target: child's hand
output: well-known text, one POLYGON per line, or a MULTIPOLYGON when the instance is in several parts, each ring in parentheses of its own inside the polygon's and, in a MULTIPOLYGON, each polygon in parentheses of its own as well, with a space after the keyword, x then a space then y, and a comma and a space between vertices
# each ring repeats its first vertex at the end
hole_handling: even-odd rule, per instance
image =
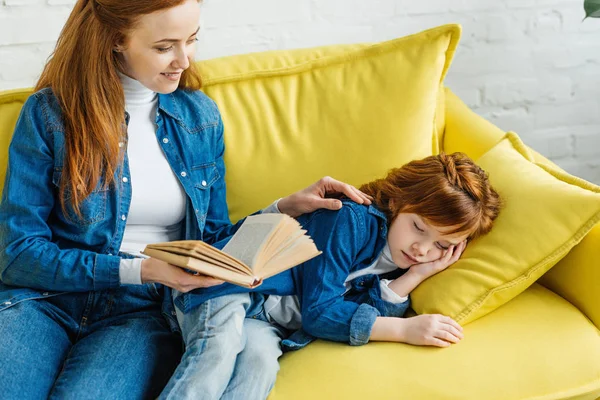
POLYGON ((399 319, 402 323, 400 330, 400 337, 402 342, 415 345, 428 345, 440 347, 448 347, 453 343, 457 343, 464 337, 462 332, 463 328, 451 318, 443 315, 435 314, 425 314, 409 318, 403 319, 399 319))
POLYGON ((414 273, 416 273, 425 279, 447 268, 458 260, 466 247, 467 241, 460 242, 457 246, 450 246, 442 255, 438 260, 414 265, 409 268, 414 273))

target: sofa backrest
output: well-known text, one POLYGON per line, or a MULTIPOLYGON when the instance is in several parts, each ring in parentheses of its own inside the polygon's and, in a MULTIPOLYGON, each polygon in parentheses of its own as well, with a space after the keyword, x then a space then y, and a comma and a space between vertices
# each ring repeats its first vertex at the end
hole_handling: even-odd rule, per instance
POLYGON ((389 169, 438 152, 444 117, 443 79, 450 64, 460 33, 458 25, 447 25, 406 37, 375 44, 341 45, 299 50, 266 52, 228 57, 202 62, 201 68, 205 81, 204 91, 219 105, 225 125, 228 202, 233 221, 269 204, 273 200, 308 185, 324 175, 329 175, 357 186, 384 176, 389 169))

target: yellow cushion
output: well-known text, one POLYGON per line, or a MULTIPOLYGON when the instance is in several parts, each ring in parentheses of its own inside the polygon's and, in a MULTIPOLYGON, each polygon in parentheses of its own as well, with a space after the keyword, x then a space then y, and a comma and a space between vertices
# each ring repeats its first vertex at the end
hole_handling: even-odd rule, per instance
POLYGON ((225 131, 228 202, 231 217, 234 221, 326 175, 357 185, 381 176, 389 169, 438 151, 438 137, 436 131, 436 106, 444 78, 460 36, 460 25, 445 25, 410 36, 375 44, 329 46, 311 49, 266 52, 205 61, 199 64, 205 82, 204 91, 218 104, 224 120, 225 131))
POLYGON ((541 400, 569 399, 594 400, 600 395, 600 333, 575 307, 557 295, 535 283, 519 296, 494 312, 466 326, 464 330, 465 337, 459 344, 443 349, 394 343, 370 343, 365 346, 355 347, 332 342, 318 341, 299 351, 285 354, 281 360, 281 369, 269 400, 340 399, 380 399, 443 400, 447 399, 478 400, 532 399, 541 400))
POLYGON ((0 93, 0 193, 2 193, 8 160, 8 149, 10 141, 12 137, 13 131, 21 109, 26 99, 31 93, 31 89, 21 89, 17 90, 5 91, 0 93))
POLYGON ((426 280, 412 293, 413 307, 419 313, 440 313, 451 316, 464 325, 486 314, 518 295, 566 255, 600 219, 600 188, 551 166, 537 163, 516 134, 510 132, 499 143, 481 157, 477 162, 489 175, 490 181, 506 203, 489 234, 478 239, 469 245, 460 260, 448 269, 426 280))

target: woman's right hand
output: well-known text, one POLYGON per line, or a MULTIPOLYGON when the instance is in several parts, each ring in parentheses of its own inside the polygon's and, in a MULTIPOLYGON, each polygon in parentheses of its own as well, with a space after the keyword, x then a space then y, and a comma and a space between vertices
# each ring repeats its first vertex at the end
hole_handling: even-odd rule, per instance
POLYGON ((181 268, 154 258, 147 258, 142 261, 141 270, 141 277, 142 283, 150 283, 150 282, 163 284, 180 292, 185 293, 198 288, 204 288, 217 285, 224 283, 224 281, 204 275, 195 275, 187 272, 181 268))
POLYGON ((458 343, 463 337, 463 329, 459 324, 449 317, 438 314, 424 314, 412 317, 400 319, 402 322, 400 326, 400 336, 403 342, 415 345, 428 345, 440 347, 447 347, 454 343, 458 343))

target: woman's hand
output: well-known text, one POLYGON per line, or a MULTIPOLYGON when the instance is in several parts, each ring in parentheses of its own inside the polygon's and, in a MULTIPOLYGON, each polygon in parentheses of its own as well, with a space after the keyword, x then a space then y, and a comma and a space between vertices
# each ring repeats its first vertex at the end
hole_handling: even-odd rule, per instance
POLYGON ((425 314, 409 318, 405 318, 398 319, 400 324, 399 331, 399 341, 410 344, 417 345, 427 345, 441 347, 448 347, 453 343, 457 343, 464 337, 462 332, 463 328, 451 318, 443 315, 435 314, 425 314))
POLYGON ((467 240, 461 242, 456 246, 451 246, 446 250, 444 252, 440 258, 434 261, 424 263, 416 264, 410 267, 411 273, 419 275, 423 280, 444 270, 454 263, 459 259, 467 245, 467 240))
POLYGON ((188 273, 181 268, 154 258, 149 258, 142 261, 141 274, 142 283, 156 282, 172 288, 180 292, 185 293, 198 288, 203 288, 218 285, 224 282, 224 281, 204 275, 196 275, 188 273))
POLYGON ((356 203, 369 205, 371 202, 371 197, 365 194, 353 186, 336 180, 330 177, 326 176, 310 186, 284 198, 279 201, 278 207, 281 212, 294 217, 323 208, 333 210, 337 210, 341 208, 342 204, 340 200, 333 198, 329 198, 339 195, 344 195, 356 203))

